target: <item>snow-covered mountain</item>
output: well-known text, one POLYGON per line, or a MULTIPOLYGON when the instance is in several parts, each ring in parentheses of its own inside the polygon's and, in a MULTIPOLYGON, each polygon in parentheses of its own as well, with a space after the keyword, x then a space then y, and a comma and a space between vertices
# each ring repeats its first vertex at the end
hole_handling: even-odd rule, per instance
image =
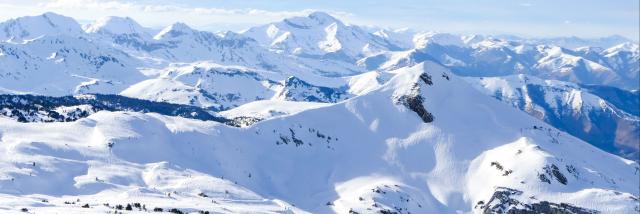
POLYGON ((57 212, 63 209, 69 212, 105 212, 111 210, 154 210, 190 212, 209 211, 226 213, 251 212, 325 213, 329 212, 454 213, 559 212, 570 210, 576 213, 630 213, 638 211, 638 164, 604 152, 572 136, 557 130, 522 112, 482 94, 461 79, 435 63, 426 63, 398 70, 392 79, 369 93, 337 104, 317 107, 291 115, 266 120, 245 128, 228 127, 222 124, 153 114, 112 112, 98 112, 76 122, 62 123, 18 123, 4 118, 0 124, 2 136, 0 151, 13 155, 0 157, 0 207, 11 207, 11 211, 57 212))
POLYGON ((438 32, 413 33, 410 29, 373 31, 343 22, 321 11, 306 16, 289 18, 242 32, 205 32, 178 22, 158 30, 144 27, 131 18, 109 17, 81 26, 71 18, 52 13, 13 19, 0 23, 0 94, 0 113, 0 155, 0 176, 0 212, 74 212, 144 211, 238 213, 543 213, 570 211, 574 213, 630 213, 640 211, 638 178, 640 171, 637 161, 640 105, 638 90, 640 52, 637 43, 626 41, 609 46, 572 48, 560 43, 478 35, 462 36, 438 32))
POLYGON ((417 64, 425 60, 435 60, 451 68, 457 74, 465 76, 499 76, 515 74, 526 74, 546 79, 553 79, 588 84, 609 85, 631 90, 639 88, 640 53, 637 43, 623 43, 607 49, 591 48, 582 48, 573 50, 551 45, 536 45, 499 39, 487 38, 480 40, 446 34, 424 34, 414 37, 416 48, 402 51, 390 52, 385 52, 362 59, 357 62, 359 66, 371 69, 393 70, 398 68, 417 64))
POLYGON ((605 48, 614 46, 623 43, 632 43, 633 41, 629 39, 619 35, 614 35, 606 37, 585 39, 573 36, 571 37, 541 38, 533 39, 516 38, 510 37, 514 40, 520 41, 532 44, 543 44, 554 45, 569 49, 574 49, 584 47, 594 47, 605 48))
POLYGON ((47 35, 51 36, 66 35, 76 36, 82 33, 82 29, 74 19, 53 13, 45 13, 38 16, 27 16, 8 20, 0 23, 0 28, 2 33, 0 33, 0 41, 4 41, 21 42, 38 38, 47 35))
POLYGON ((523 75, 514 75, 502 77, 468 77, 467 80, 478 89, 484 93, 524 111, 574 136, 588 141, 602 149, 613 153, 622 154, 627 158, 636 160, 640 159, 640 119, 637 108, 637 95, 625 92, 629 95, 619 95, 613 97, 624 97, 631 102, 635 98, 636 102, 627 105, 608 101, 609 97, 601 97, 591 92, 595 89, 584 88, 576 84, 551 80, 544 80, 534 77, 523 75))
POLYGON ((40 16, 24 17, 10 20, 0 24, 6 33, 5 37, 10 39, 0 43, 0 86, 2 90, 11 93, 30 93, 59 96, 80 93, 117 93, 132 84, 145 79, 144 75, 138 71, 137 67, 142 66, 139 60, 120 50, 96 40, 84 34, 79 24, 70 18, 51 13, 46 13, 40 16))
POLYGON ((303 57, 321 59, 334 59, 351 62, 367 56, 385 51, 400 49, 382 37, 368 32, 360 27, 353 25, 348 25, 324 12, 314 12, 305 17, 297 17, 285 19, 283 21, 269 24, 248 29, 242 33, 254 39, 264 46, 274 50, 303 57))
POLYGON ((83 27, 85 32, 95 34, 101 34, 107 36, 122 36, 127 35, 132 36, 136 36, 144 39, 151 38, 156 34, 155 30, 148 28, 143 27, 130 17, 121 17, 111 16, 109 17, 105 17, 83 27))

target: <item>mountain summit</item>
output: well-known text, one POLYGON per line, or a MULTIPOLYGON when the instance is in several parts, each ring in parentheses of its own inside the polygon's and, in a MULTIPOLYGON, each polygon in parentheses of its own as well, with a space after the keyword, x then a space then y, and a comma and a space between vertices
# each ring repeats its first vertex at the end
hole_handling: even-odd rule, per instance
POLYGON ((74 19, 54 13, 49 12, 38 16, 29 16, 12 19, 0 23, 0 40, 9 40, 18 41, 34 39, 46 35, 53 36, 62 34, 71 35, 79 35, 83 33, 81 27, 74 19))
POLYGON ((132 35, 136 35, 146 37, 151 37, 152 30, 141 26, 136 21, 131 18, 127 17, 117 17, 111 16, 100 19, 89 25, 84 28, 87 33, 93 33, 114 35, 127 34, 132 35))
POLYGON ((314 12, 305 17, 301 17, 287 18, 282 21, 248 29, 243 34, 254 39, 264 46, 276 50, 284 51, 288 53, 305 57, 320 58, 330 58, 351 61, 382 51, 396 48, 379 36, 370 33, 356 26, 346 24, 324 12, 314 12))

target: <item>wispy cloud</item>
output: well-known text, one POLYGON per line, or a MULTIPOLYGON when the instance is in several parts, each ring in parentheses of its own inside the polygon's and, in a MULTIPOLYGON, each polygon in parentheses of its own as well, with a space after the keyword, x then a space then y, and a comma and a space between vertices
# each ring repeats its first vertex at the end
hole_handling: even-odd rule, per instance
POLYGON ((248 9, 225 9, 217 8, 191 7, 176 5, 145 4, 141 3, 127 2, 115 0, 53 0, 48 2, 40 3, 39 2, 38 7, 50 9, 64 9, 97 10, 108 11, 113 10, 121 12, 134 12, 157 13, 195 13, 201 15, 260 15, 274 17, 282 17, 306 15, 312 11, 308 9, 299 11, 271 11, 247 8, 248 9))
POLYGON ((534 5, 531 3, 525 2, 527 3, 521 3, 520 6, 526 7, 530 7, 534 5))

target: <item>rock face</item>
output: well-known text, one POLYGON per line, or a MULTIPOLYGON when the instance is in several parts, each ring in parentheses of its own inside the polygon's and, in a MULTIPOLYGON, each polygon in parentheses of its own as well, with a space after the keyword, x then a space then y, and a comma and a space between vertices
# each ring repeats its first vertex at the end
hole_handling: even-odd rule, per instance
POLYGON ((429 86, 433 85, 433 83, 430 74, 424 73, 419 76, 419 78, 422 82, 415 82, 406 95, 405 93, 396 98, 396 102, 401 104, 412 111, 416 113, 421 119, 425 123, 430 123, 434 121, 434 116, 426 110, 423 104, 424 100, 421 94, 421 87, 429 86))
POLYGON ((426 110, 423 105, 423 98, 420 96, 405 95, 401 97, 400 96, 399 100, 404 106, 408 108, 414 112, 421 118, 423 122, 427 123, 431 123, 434 119, 433 115, 426 110))
POLYGON ((486 203, 482 201, 477 203, 476 208, 480 210, 485 214, 501 214, 505 213, 512 214, 534 214, 538 213, 561 214, 567 213, 578 214, 596 214, 601 212, 576 206, 570 204, 562 203, 559 204, 546 201, 542 201, 526 204, 514 198, 524 195, 523 192, 519 190, 503 187, 497 187, 490 199, 486 203))

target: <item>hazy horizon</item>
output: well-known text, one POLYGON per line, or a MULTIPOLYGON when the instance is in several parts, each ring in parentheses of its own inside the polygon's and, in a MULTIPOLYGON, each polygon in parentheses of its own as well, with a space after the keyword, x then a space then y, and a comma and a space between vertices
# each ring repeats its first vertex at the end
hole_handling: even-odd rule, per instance
POLYGON ((310 1, 303 5, 288 0, 273 2, 247 0, 230 2, 221 0, 209 1, 186 1, 164 0, 159 1, 139 0, 57 0, 47 1, 25 0, 0 0, 0 9, 5 12, 0 15, 0 20, 4 21, 16 17, 41 14, 45 12, 52 12, 71 17, 83 24, 108 16, 131 17, 143 26, 158 29, 176 22, 183 22, 195 29, 215 32, 228 30, 239 31, 252 26, 264 24, 295 16, 303 16, 315 11, 324 11, 347 23, 364 26, 392 29, 408 28, 417 31, 435 31, 458 34, 511 35, 526 38, 578 37, 583 38, 598 38, 619 35, 637 42, 639 36, 638 1, 615 0, 610 2, 590 1, 565 1, 561 2, 541 1, 512 1, 492 0, 473 2, 450 1, 438 4, 427 1, 418 2, 409 0, 387 1, 372 3, 361 1, 337 2, 332 0, 324 1, 310 1))

